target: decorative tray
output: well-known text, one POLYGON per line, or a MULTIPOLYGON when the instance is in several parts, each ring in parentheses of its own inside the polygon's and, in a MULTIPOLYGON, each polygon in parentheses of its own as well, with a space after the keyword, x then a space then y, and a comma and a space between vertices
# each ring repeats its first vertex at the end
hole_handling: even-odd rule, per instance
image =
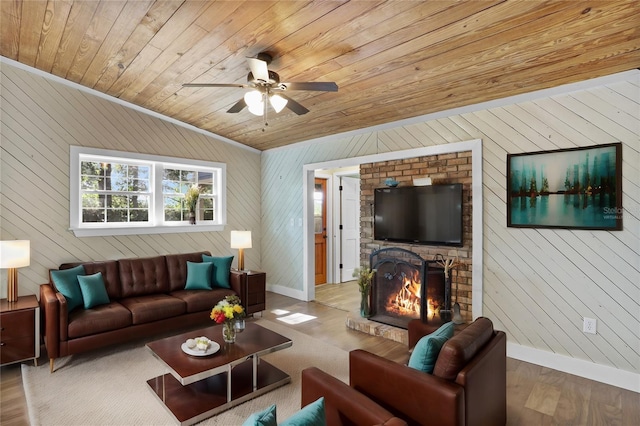
POLYGON ((220 350, 220 346, 217 342, 210 340, 205 337, 199 337, 195 339, 190 339, 186 342, 182 343, 181 348, 183 352, 189 355, 196 356, 208 356, 214 354, 220 350), (202 342, 204 340, 208 345, 207 350, 199 349, 196 344, 192 346, 194 347, 189 347, 190 340, 194 340, 202 342))

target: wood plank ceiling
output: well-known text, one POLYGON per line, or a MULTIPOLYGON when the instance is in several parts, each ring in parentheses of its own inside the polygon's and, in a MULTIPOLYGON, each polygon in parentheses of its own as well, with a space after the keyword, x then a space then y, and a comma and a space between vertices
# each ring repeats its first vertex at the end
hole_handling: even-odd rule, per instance
POLYGON ((261 150, 315 138, 615 73, 640 67, 640 1, 580 1, 328 1, 80 1, 64 0, 36 1, 0 0, 1 55, 261 150), (265 50, 275 58, 268 68, 279 73, 283 81, 336 81, 339 92, 287 91, 287 95, 311 110, 301 117, 286 109, 277 115, 271 110, 266 129, 262 119, 244 110, 234 115, 225 111, 243 96, 245 88, 183 88, 182 83, 245 83, 249 70, 245 57, 254 57, 265 50))

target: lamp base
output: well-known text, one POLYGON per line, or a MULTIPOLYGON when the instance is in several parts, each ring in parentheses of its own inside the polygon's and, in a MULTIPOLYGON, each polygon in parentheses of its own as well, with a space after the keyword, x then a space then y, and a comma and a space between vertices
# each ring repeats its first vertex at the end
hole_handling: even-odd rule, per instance
POLYGON ((9 268, 7 272, 8 279, 7 282, 7 299, 9 303, 17 302, 18 298, 18 273, 17 268, 9 268))
POLYGON ((244 271, 244 255, 243 250, 244 249, 240 248, 238 250, 238 270, 242 271, 243 269, 244 271))

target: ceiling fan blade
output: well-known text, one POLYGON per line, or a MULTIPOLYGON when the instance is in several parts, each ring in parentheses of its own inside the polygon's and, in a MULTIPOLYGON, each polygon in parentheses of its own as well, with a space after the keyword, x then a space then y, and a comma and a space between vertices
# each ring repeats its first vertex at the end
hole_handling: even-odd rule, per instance
POLYGON ((286 90, 295 90, 318 91, 325 91, 334 92, 338 91, 338 85, 334 82, 287 82, 283 83, 280 83, 280 86, 284 86, 286 90))
POLYGON ((260 59, 252 58, 246 58, 254 78, 258 80, 261 80, 265 82, 269 82, 269 74, 267 64, 268 63, 260 59))
POLYGON ((308 113, 309 111, 308 109, 303 106, 299 103, 288 97, 283 94, 279 94, 279 96, 280 96, 288 101, 286 105, 286 108, 288 108, 298 115, 302 115, 308 113))
POLYGON ((245 88, 249 87, 248 85, 244 84, 228 84, 208 83, 188 83, 181 85, 184 87, 226 87, 241 88, 245 88))
POLYGON ((244 98, 242 98, 228 110, 227 113, 237 113, 239 112, 247 106, 246 102, 245 102, 244 98))

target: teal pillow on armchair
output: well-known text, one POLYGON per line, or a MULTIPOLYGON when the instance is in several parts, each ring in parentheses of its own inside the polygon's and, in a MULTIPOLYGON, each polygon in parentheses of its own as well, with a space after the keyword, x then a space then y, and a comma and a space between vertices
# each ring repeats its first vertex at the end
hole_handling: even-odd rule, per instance
POLYGON ((412 353, 408 363, 409 367, 431 374, 432 374, 440 351, 446 341, 453 336, 455 324, 452 322, 448 322, 429 335, 422 337, 417 343, 412 353))

